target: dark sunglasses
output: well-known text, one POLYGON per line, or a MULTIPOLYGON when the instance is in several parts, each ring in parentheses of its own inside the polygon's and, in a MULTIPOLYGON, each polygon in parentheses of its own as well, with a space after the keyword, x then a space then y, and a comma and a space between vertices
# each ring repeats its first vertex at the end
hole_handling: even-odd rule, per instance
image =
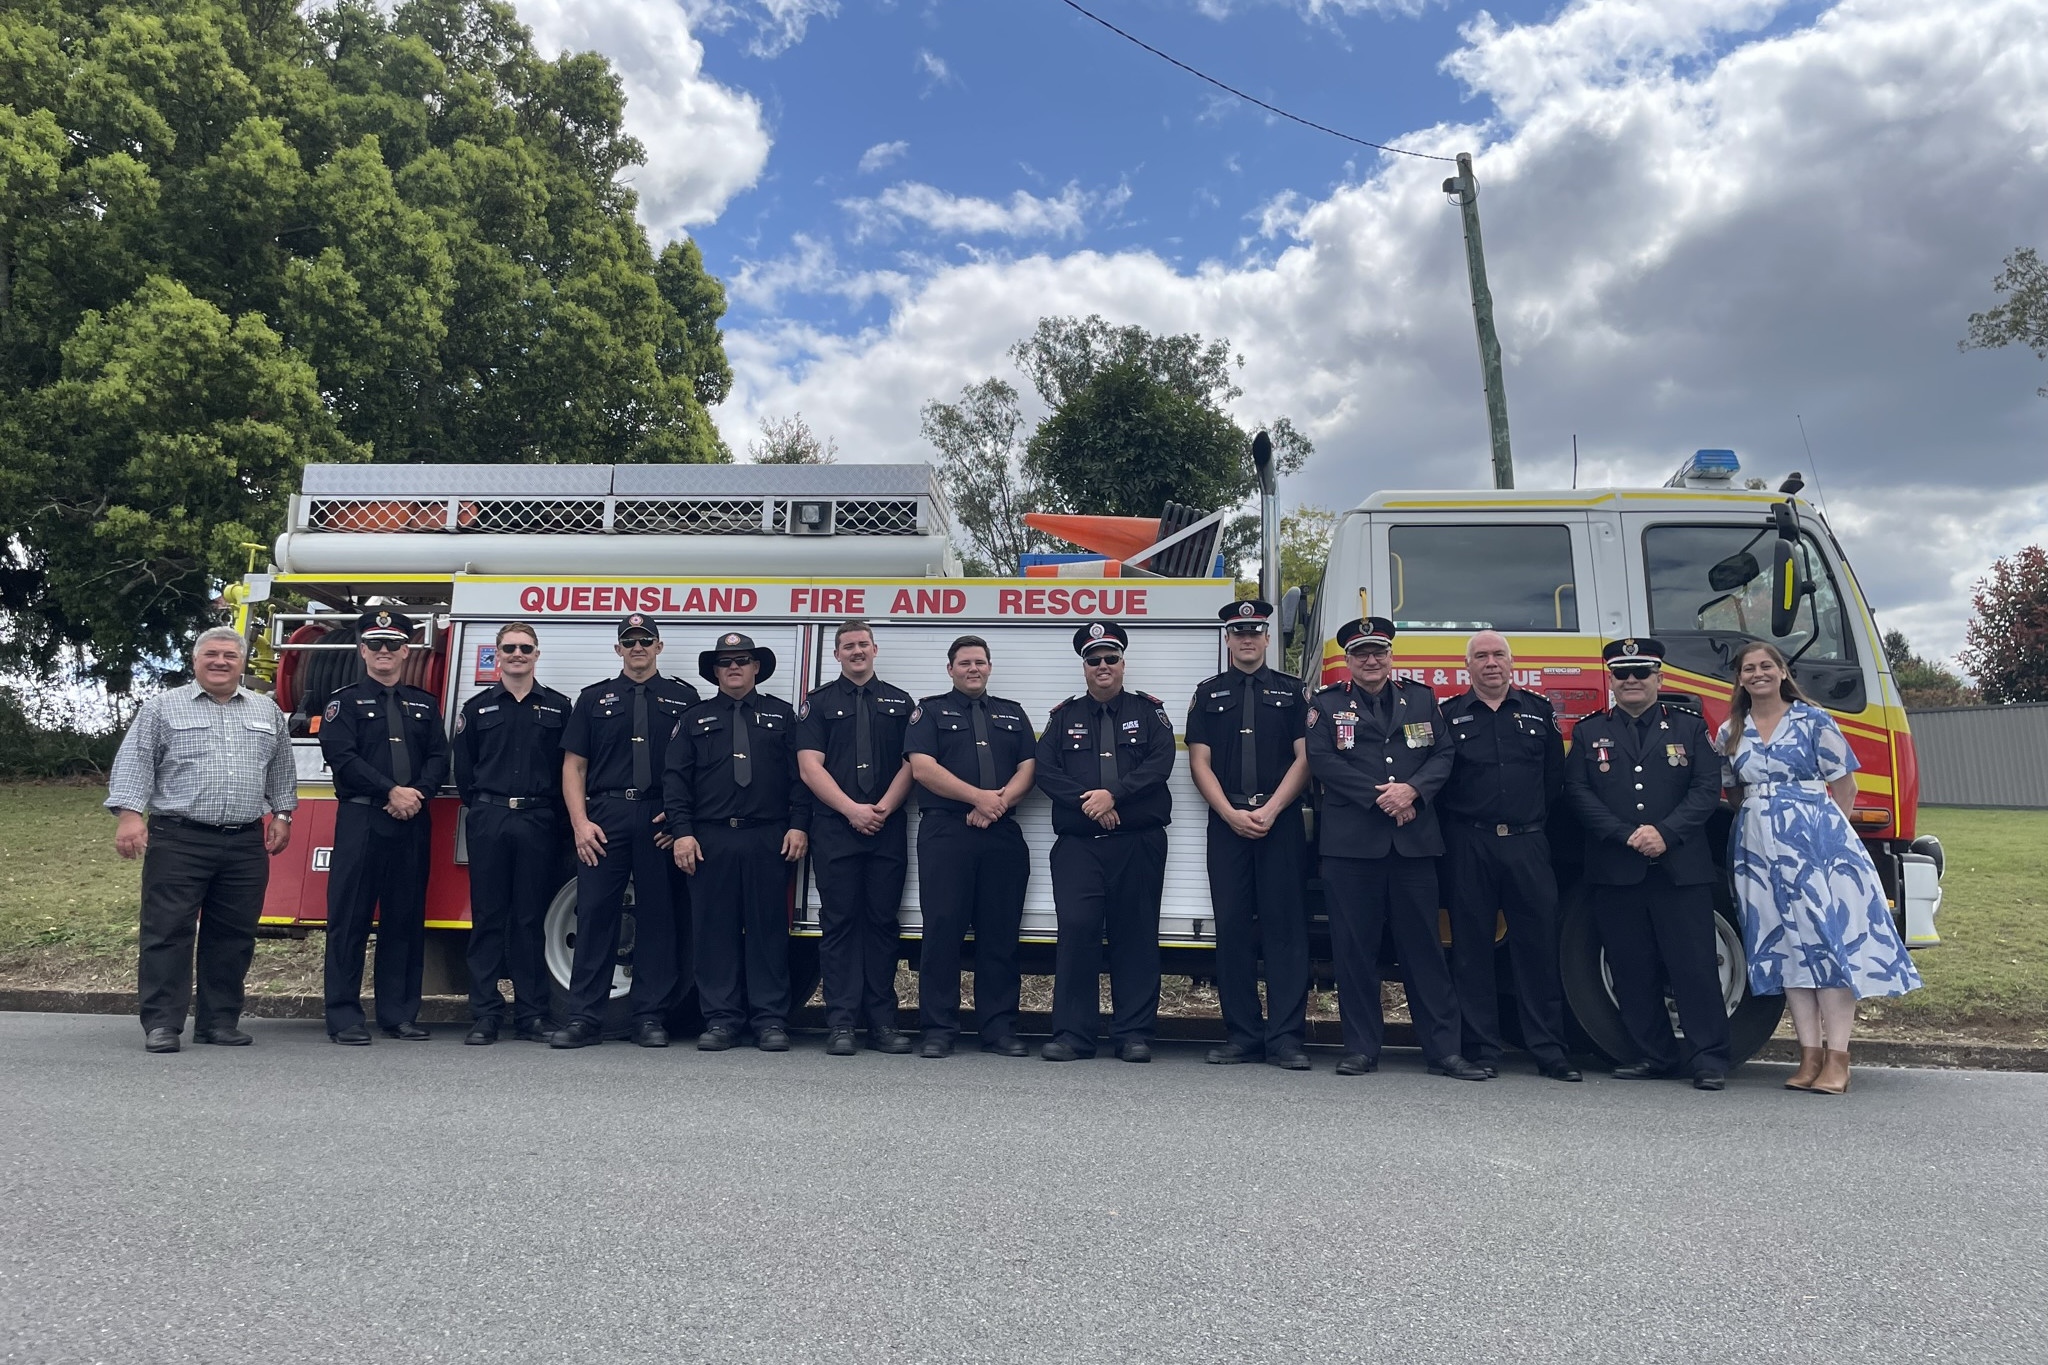
POLYGON ((626 648, 636 648, 653 646, 657 641, 653 636, 631 636, 619 639, 619 643, 626 648))
POLYGON ((721 668, 726 668, 743 666, 754 661, 754 656, 745 654, 731 655, 719 656, 714 659, 714 666, 721 668))
POLYGON ((1120 663, 1124 657, 1121 653, 1104 651, 1091 654, 1085 661, 1088 666, 1120 663))
POLYGON ((393 652, 402 650, 407 647, 407 642, 384 639, 366 640, 361 642, 365 647, 374 652, 393 652))
POLYGON ((1656 665, 1621 665, 1608 668, 1610 676, 1618 680, 1640 680, 1647 679, 1657 674, 1661 669, 1656 665))
POLYGON ((525 644, 506 643, 498 645, 499 652, 512 655, 532 654, 537 652, 537 645, 531 644, 525 644))

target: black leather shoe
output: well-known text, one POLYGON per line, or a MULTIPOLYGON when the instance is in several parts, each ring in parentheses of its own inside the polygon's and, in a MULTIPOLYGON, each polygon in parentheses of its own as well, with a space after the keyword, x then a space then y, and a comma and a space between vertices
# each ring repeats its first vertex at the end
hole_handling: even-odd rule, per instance
POLYGON ((738 1043, 738 1033, 731 1028, 720 1026, 712 1026, 701 1033, 696 1044, 698 1050, 709 1051, 720 1051, 729 1050, 738 1043))
POLYGON ((1723 1091, 1726 1085, 1725 1075, 1721 1073, 1706 1072, 1698 1074, 1694 1077, 1692 1082, 1693 1088, 1704 1091, 1723 1091))
POLYGON ((1457 1054, 1453 1054, 1427 1066, 1428 1073, 1468 1081, 1483 1081, 1490 1078, 1488 1071, 1457 1054))
POLYGON ((1567 1062, 1562 1061, 1539 1066, 1539 1074, 1545 1078, 1562 1082, 1579 1082, 1583 1080, 1582 1073, 1567 1062))
POLYGON ((1217 1065, 1232 1065, 1248 1063, 1259 1060, 1248 1050, 1234 1043, 1226 1043, 1208 1051, 1205 1055, 1205 1063, 1217 1065))
POLYGON ((1030 1049, 1022 1040, 1012 1034, 981 1043, 981 1051, 1012 1058, 1028 1057, 1030 1049))
POLYGON ((1267 1060, 1269 1064, 1284 1069, 1296 1071, 1312 1070, 1312 1062, 1304 1050, 1298 1047, 1288 1048, 1284 1047, 1269 1053, 1267 1060))
POLYGON ((639 1022, 636 1026, 631 1040, 637 1045, 646 1048, 667 1048, 670 1043, 669 1034, 658 1020, 646 1019, 639 1022))
POLYGON ((254 1040, 248 1034, 231 1025, 226 1025, 203 1031, 195 1029, 193 1040, 195 1044, 210 1044, 224 1046, 250 1046, 254 1040))
POLYGON ((464 1044, 470 1046, 487 1046, 498 1042, 499 1028, 495 1022, 477 1022, 464 1038, 464 1044))
POLYGON ((361 1024, 355 1024, 329 1034, 330 1040, 336 1044, 355 1046, 369 1046, 372 1040, 367 1028, 361 1024))
POLYGON ((598 1045, 604 1041, 602 1029, 597 1025, 582 1018, 571 1021, 549 1039, 550 1046, 557 1049, 572 1049, 598 1045))
POLYGON ((1670 1076, 1669 1070, 1647 1061, 1615 1067, 1611 1073, 1614 1079, 1625 1080, 1661 1079, 1670 1076))
POLYGON ((789 1050, 789 1039, 786 1030, 776 1026, 768 1026, 757 1031, 756 1044, 758 1050, 765 1052, 785 1052, 789 1050))
POLYGON ((165 1027, 147 1030, 145 1040, 145 1050, 152 1053, 174 1053, 181 1050, 180 1031, 165 1027))
POLYGON ((1130 1063, 1148 1063, 1153 1059, 1148 1043, 1142 1040, 1133 1040, 1118 1046, 1116 1054, 1119 1060, 1130 1063))
POLYGON ((1040 1048, 1041 1059, 1054 1062, 1069 1062, 1079 1059, 1079 1054, 1072 1046, 1057 1040, 1047 1042, 1040 1048))
POLYGON ((1376 1072, 1378 1068, 1378 1058, 1360 1054, 1348 1054, 1340 1060, 1335 1069, 1338 1076, 1356 1076, 1376 1072))
POLYGON ((871 1028, 867 1032, 867 1047, 871 1050, 890 1055, 904 1055, 912 1052, 912 1044, 909 1038, 893 1028, 871 1028))
POLYGON ((851 1057, 857 1054, 857 1049, 854 1031, 850 1028, 831 1030, 826 1049, 826 1055, 838 1057, 851 1057))
POLYGON ((410 1021, 394 1026, 383 1026, 382 1030, 387 1037, 400 1040, 417 1041, 429 1039, 431 1035, 429 1030, 415 1022, 410 1021))
POLYGON ((1484 1072, 1487 1079, 1496 1079, 1499 1074, 1498 1064, 1494 1062, 1475 1062, 1474 1065, 1484 1072))
POLYGON ((928 1036, 924 1040, 920 1049, 920 1056, 925 1059, 939 1059, 950 1057, 955 1049, 952 1038, 936 1036, 928 1036))
POLYGON ((531 1020, 517 1025, 514 1036, 517 1040, 541 1043, 549 1043, 554 1033, 558 1031, 558 1026, 551 1020, 531 1020))

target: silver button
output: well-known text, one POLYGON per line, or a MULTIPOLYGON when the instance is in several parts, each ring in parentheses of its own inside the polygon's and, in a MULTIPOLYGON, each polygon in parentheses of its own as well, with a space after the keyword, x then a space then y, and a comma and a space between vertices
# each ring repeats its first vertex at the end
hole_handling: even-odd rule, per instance
POLYGON ((1635 772, 1639 773, 1643 772, 1643 767, 1640 765, 1636 765, 1634 769, 1635 772))
POLYGON ((1643 790, 1643 784, 1639 783, 1634 784, 1636 790, 1643 790))
POLYGON ((1644 804, 1638 803, 1636 808, 1640 811, 1644 809, 1644 804))

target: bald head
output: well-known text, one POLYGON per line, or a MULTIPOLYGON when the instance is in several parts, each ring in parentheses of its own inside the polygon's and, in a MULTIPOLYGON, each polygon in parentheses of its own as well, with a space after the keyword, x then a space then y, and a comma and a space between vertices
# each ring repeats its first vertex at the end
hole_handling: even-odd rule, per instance
POLYGON ((1475 633, 1467 640, 1465 656, 1474 691, 1490 705, 1498 705, 1505 697, 1511 684, 1513 662, 1511 649, 1505 637, 1497 632, 1488 630, 1475 633))

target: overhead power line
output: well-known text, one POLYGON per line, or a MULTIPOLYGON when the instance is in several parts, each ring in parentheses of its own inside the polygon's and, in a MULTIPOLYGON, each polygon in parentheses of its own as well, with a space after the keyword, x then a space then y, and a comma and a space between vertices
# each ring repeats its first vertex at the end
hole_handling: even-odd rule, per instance
POLYGON ((1282 118, 1351 143, 1387 153, 1431 161, 1454 162, 1454 157, 1426 153, 1375 142, 1334 129, 1292 113, 1242 91, 1164 52, 1089 10, 1075 0, 1062 0, 1068 7, 1133 44, 1189 74, 1236 97, 1282 118))

